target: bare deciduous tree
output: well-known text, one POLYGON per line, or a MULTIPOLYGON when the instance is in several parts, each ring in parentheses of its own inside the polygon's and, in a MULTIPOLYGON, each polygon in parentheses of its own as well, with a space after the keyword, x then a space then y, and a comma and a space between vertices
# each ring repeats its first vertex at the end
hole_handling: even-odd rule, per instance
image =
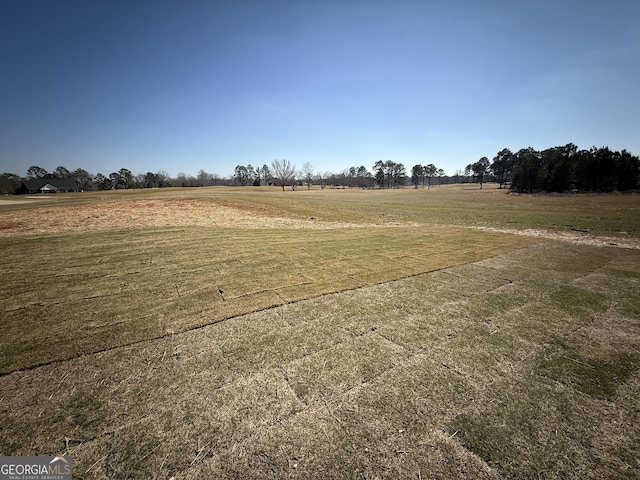
POLYGON ((290 183, 292 185, 292 189, 295 189, 295 185, 296 167, 289 160, 283 159, 276 159, 271 162, 272 172, 273 177, 279 181, 283 191, 284 191, 286 185, 290 183))
POLYGON ((309 190, 310 188, 314 178, 314 168, 312 164, 308 162, 306 162, 302 167, 302 168, 301 172, 306 184, 309 190))

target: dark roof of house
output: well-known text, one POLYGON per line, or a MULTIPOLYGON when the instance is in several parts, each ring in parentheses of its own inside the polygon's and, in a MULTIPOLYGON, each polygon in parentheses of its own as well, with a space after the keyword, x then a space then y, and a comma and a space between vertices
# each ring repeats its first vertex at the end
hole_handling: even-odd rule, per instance
POLYGON ((49 184, 56 188, 60 190, 78 190, 78 185, 74 180, 70 179, 42 178, 31 180, 23 180, 23 183, 27 190, 32 191, 38 191, 42 189, 45 185, 49 184))

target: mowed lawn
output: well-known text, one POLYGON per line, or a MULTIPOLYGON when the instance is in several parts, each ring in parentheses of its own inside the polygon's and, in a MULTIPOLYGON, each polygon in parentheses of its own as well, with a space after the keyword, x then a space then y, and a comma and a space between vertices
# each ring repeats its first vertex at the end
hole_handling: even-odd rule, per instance
POLYGON ((4 455, 72 454, 75 478, 640 478, 639 346, 640 342, 640 249, 623 247, 639 240, 637 195, 515 196, 486 185, 483 193, 469 185, 398 191, 287 191, 216 188, 61 196, 19 205, 0 205, 2 257, 0 367, 0 453, 4 455), (580 237, 520 235, 525 228, 580 237))

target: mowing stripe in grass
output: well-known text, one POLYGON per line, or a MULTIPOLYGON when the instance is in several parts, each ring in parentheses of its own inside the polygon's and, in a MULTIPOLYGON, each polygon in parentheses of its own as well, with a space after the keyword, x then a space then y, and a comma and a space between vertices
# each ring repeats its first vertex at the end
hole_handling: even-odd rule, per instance
POLYGON ((8 280, 0 289, 5 298, 2 324, 6 334, 0 342, 0 351, 6 351, 0 362, 2 374, 148 340, 192 329, 249 313, 329 293, 345 291, 371 284, 378 284, 485 258, 531 243, 522 237, 466 231, 461 228, 424 228, 305 231, 179 229, 157 235, 154 231, 114 232, 107 235, 89 234, 75 236, 72 244, 64 237, 4 241, 11 258, 31 259, 31 264, 43 266, 36 277, 19 263, 4 262, 8 280), (38 319, 40 327, 25 331, 23 324, 38 319))

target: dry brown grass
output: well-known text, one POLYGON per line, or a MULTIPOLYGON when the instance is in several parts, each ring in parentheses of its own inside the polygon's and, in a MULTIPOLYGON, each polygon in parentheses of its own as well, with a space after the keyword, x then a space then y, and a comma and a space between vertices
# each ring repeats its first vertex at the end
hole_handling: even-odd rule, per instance
POLYGON ((343 222, 320 222, 310 218, 306 219, 266 216, 262 216, 245 208, 231 207, 204 200, 190 199, 138 200, 68 206, 63 208, 51 207, 42 207, 35 209, 0 212, 0 235, 81 233, 91 231, 100 231, 118 229, 178 227, 244 228, 260 228, 325 229, 348 228, 356 225, 343 222))
POLYGON ((5 321, 5 335, 0 340, 0 349, 11 349, 12 354, 0 358, 0 373, 29 367, 192 329, 228 318, 332 292, 342 291, 405 277, 495 255, 531 242, 526 238, 496 233, 480 233, 452 227, 346 223, 259 215, 244 208, 226 206, 212 199, 155 199, 133 200, 43 207, 3 212, 4 224, 16 227, 2 230, 6 255, 0 261, 7 279, 0 289, 5 299, 1 308, 5 321), (36 319, 46 320, 47 328, 24 331, 23 324, 36 319))
POLYGON ((544 244, 494 258, 404 280, 316 298, 244 316, 192 331, 0 377, 4 426, 0 440, 5 450, 17 454, 66 451, 74 456, 78 478, 212 478, 454 478, 545 477, 560 478, 633 478, 634 456, 640 437, 637 419, 639 325, 637 319, 622 312, 623 289, 608 290, 607 279, 620 281, 626 291, 637 288, 639 280, 621 282, 619 266, 636 256, 630 251, 610 257, 612 250, 544 244), (620 379, 611 396, 588 394, 540 365, 557 351, 546 348, 560 340, 582 355, 578 361, 597 356, 630 372, 626 380, 620 379), (555 293, 570 288, 573 295, 598 295, 602 300, 582 305, 579 313, 555 293), (620 365, 619 353, 626 352, 631 359, 620 365), (522 256, 531 261, 522 269, 522 256))
MULTIPOLYGON (((299 251, 302 245, 315 255, 298 257, 298 267, 335 287, 356 277, 364 286, 339 293, 311 294, 299 284, 282 291, 312 297, 189 330, 5 374, 0 377, 0 449, 3 454, 73 454, 75 478, 639 478, 640 310, 640 256, 635 249, 601 247, 525 237, 447 227, 369 227, 342 229, 226 228, 194 226, 76 232, 75 249, 69 251, 68 234, 41 236, 25 233, 4 237, 2 245, 13 257, 4 267, 28 263, 31 254, 53 259, 53 252, 74 251, 81 259, 56 279, 73 300, 87 283, 106 294, 130 277, 141 280, 132 290, 113 290, 133 310, 112 315, 113 325, 94 323, 80 351, 100 339, 96 332, 125 325, 120 338, 127 339, 147 323, 135 323, 158 313, 208 324, 215 312, 204 310, 205 283, 197 283, 220 259, 212 259, 212 246, 228 235, 228 246, 244 245, 248 253, 238 265, 252 263, 270 237, 278 252, 299 251), (91 263, 97 253, 123 259, 115 271, 101 270, 91 263), (379 245, 391 245, 377 274, 365 268, 379 245), (172 278, 185 295, 164 303, 171 289, 159 290, 172 278), (165 308, 162 312, 139 307, 149 297, 165 308), (436 271, 419 273, 429 262, 444 262, 436 271), (380 273, 399 280, 370 285, 380 273), (154 280, 153 271, 172 273, 154 280), (160 262, 145 270, 149 258, 160 262), (320 266, 310 260, 324 254, 320 266), (152 252, 174 252, 162 258, 152 252), (337 258, 325 252, 343 252, 337 258)), ((283 282, 284 277, 258 277, 261 263, 255 261, 234 281, 251 293, 259 290, 252 282, 283 282)), ((106 295, 95 302, 80 299, 58 307, 69 316, 76 307, 95 313, 105 308, 106 295)), ((34 309, 28 295, 14 286, 11 298, 3 289, 3 300, 34 309)), ((56 341, 77 330, 60 329, 56 341)), ((21 285, 28 290, 33 280, 25 276, 21 285)), ((67 348, 78 348, 70 334, 67 348)))

